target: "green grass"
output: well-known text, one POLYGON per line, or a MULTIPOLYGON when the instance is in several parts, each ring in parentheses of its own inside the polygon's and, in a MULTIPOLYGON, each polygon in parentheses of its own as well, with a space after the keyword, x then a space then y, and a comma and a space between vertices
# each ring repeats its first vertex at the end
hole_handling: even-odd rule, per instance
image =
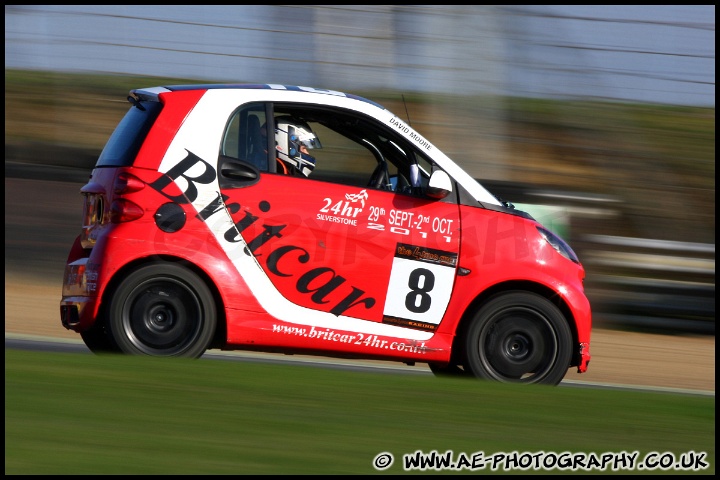
POLYGON ((29 352, 5 349, 5 474, 374 474, 373 459, 380 452, 392 452, 396 461, 385 473, 403 473, 402 455, 418 451, 466 453, 525 452, 588 453, 625 452, 671 452, 677 457, 688 451, 707 452, 708 468, 700 473, 714 474, 715 434, 715 399, 676 394, 535 386, 512 386, 486 382, 397 374, 344 371, 303 366, 282 366, 257 363, 29 352))

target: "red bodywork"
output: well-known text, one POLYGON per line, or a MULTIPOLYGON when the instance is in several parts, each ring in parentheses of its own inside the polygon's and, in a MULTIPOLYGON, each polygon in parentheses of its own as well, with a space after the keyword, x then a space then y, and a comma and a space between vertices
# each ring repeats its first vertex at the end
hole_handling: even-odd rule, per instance
MULTIPOLYGON (((291 351, 394 360, 445 363, 450 360, 455 337, 475 305, 495 291, 524 289, 536 292, 552 300, 568 318, 576 346, 572 363, 583 373, 589 362, 591 310, 583 291, 584 268, 558 254, 538 233, 535 220, 492 210, 356 188, 306 179, 265 173, 256 184, 240 188, 221 188, 217 194, 235 226, 224 233, 214 231, 215 211, 198 212, 187 193, 158 169, 175 136, 205 91, 198 90, 159 95, 165 104, 131 167, 96 168, 81 192, 85 197, 83 229, 71 249, 65 274, 61 312, 63 326, 79 333, 91 328, 102 313, 103 302, 131 266, 160 259, 182 262, 200 274, 215 293, 222 325, 214 346, 226 349, 242 348, 270 351, 291 351), (282 318, 262 305, 264 292, 250 286, 220 237, 231 243, 237 241, 240 256, 252 256, 261 272, 281 297, 300 310, 317 311, 368 324, 405 326, 427 333, 425 340, 344 328, 341 320, 335 328, 294 321, 300 317, 282 318), (422 260, 417 256, 434 257, 430 267, 442 281, 433 292, 448 291, 439 322, 399 319, 388 305, 394 302, 392 273, 405 260, 422 260), (185 218, 181 229, 167 232, 157 226, 164 207, 185 218), (347 199, 365 191, 363 208, 347 199)), ((418 299, 423 296, 422 285, 418 283, 418 299)))

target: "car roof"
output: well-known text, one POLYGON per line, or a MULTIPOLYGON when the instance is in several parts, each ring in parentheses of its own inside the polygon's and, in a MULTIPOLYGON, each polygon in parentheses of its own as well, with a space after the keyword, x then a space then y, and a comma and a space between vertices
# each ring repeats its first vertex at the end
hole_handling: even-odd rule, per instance
POLYGON ((386 108, 378 103, 358 95, 326 89, 292 85, 266 84, 241 84, 219 83, 217 84, 189 84, 158 86, 154 87, 133 89, 131 92, 140 98, 157 100, 157 96, 162 93, 183 91, 206 90, 218 90, 227 89, 242 90, 263 89, 280 91, 280 90, 296 92, 319 93, 330 94, 360 101, 370 104, 382 109, 386 108))
POLYGON ((487 204, 502 205, 502 202, 486 189, 480 182, 469 175, 441 151, 434 146, 382 105, 360 96, 337 91, 300 86, 273 84, 234 84, 220 83, 218 84, 190 84, 159 86, 146 88, 132 89, 129 100, 137 99, 151 101, 159 101, 160 95, 175 92, 194 91, 247 90, 261 90, 272 91, 275 98, 288 96, 298 100, 298 95, 307 95, 309 99, 318 100, 318 96, 328 96, 320 104, 333 104, 337 105, 341 103, 357 112, 364 112, 383 122, 389 127, 398 131, 402 136, 418 145, 433 149, 432 158, 470 193, 476 200, 487 204), (353 106, 348 105, 353 101, 362 102, 353 106), (378 108, 376 112, 370 111, 378 108))

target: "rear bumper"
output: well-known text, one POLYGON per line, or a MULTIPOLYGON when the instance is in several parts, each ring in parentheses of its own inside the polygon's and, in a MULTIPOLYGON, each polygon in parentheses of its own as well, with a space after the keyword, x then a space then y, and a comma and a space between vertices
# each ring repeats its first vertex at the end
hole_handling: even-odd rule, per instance
POLYGON ((80 297, 63 297, 60 306, 60 316, 62 324, 66 329, 81 332, 90 328, 95 323, 95 317, 94 313, 96 302, 96 298, 80 297))

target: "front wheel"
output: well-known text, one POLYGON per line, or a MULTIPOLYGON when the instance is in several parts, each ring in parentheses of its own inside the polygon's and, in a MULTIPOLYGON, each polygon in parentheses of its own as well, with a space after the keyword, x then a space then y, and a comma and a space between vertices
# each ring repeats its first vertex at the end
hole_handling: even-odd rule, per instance
POLYGON ((465 341, 466 368, 476 377, 510 383, 520 383, 557 385, 564 377, 570 365, 572 350, 572 335, 565 318, 558 308, 548 300, 533 293, 516 291, 502 294, 492 299, 479 309, 469 327, 465 341))
POLYGON ((108 324, 113 339, 123 353, 168 357, 181 357, 198 358, 206 351, 213 337, 216 326, 216 306, 211 292, 205 283, 197 274, 178 264, 170 263, 158 263, 140 267, 130 272, 114 291, 110 300, 108 324))

